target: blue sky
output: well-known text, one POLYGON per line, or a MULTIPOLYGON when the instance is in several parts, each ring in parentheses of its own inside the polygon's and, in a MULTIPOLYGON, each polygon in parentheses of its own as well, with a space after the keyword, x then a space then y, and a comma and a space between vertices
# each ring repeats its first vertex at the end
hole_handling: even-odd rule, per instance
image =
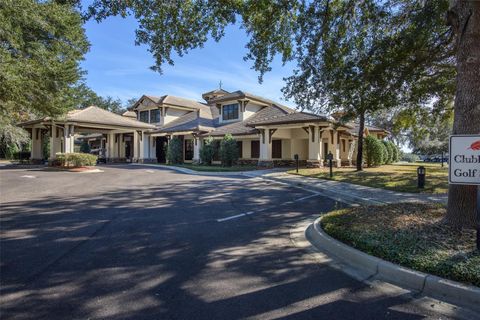
POLYGON ((98 94, 104 96, 111 96, 125 101, 131 98, 139 98, 142 94, 159 95, 169 94, 197 100, 201 100, 201 93, 218 88, 220 80, 223 84, 223 88, 228 91, 243 90, 292 106, 293 102, 285 101, 280 89, 284 86, 283 78, 292 74, 293 62, 282 67, 281 58, 276 59, 272 65, 272 71, 265 75, 263 84, 258 83, 258 74, 250 69, 253 63, 242 61, 246 51, 247 35, 238 25, 229 26, 225 37, 217 43, 212 40, 208 41, 203 48, 193 50, 182 57, 174 56, 175 66, 164 65, 164 74, 159 74, 148 68, 154 64, 154 59, 148 51, 148 46, 135 46, 135 31, 137 24, 134 18, 111 17, 101 23, 90 21, 85 24, 85 28, 91 47, 82 64, 82 68, 87 71, 86 82, 98 94))

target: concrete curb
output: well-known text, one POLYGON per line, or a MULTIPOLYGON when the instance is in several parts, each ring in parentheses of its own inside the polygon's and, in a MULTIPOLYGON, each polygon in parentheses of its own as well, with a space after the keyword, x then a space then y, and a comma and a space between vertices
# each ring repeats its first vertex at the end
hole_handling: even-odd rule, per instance
POLYGON ((211 176, 236 176, 255 177, 260 176, 264 174, 281 171, 285 169, 274 169, 260 170, 240 171, 220 172, 198 171, 186 168, 174 166, 157 164, 137 163, 131 163, 128 165, 143 166, 159 168, 174 170, 182 173, 194 175, 211 176))
POLYGON ((312 245, 319 250, 324 250, 330 253, 347 265, 358 269, 370 278, 374 277, 400 286, 424 295, 433 297, 444 301, 480 311, 480 288, 463 284, 407 268, 398 265, 367 254, 351 247, 331 237, 324 232, 320 225, 322 217, 320 217, 305 230, 305 235, 312 245))

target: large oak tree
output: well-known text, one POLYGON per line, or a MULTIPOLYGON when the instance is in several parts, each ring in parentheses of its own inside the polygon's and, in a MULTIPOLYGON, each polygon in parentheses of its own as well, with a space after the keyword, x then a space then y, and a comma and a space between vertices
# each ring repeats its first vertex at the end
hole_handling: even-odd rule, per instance
MULTIPOLYGON (((124 1, 94 0, 84 14, 100 21, 111 15, 133 15, 138 21, 137 44, 147 44, 155 59, 154 70, 161 71, 162 63, 173 63, 173 52, 181 56, 192 49, 200 47, 211 37, 217 41, 222 38, 226 25, 238 22, 249 36, 247 60, 253 60, 253 68, 259 71, 260 82, 263 74, 270 70, 269 64, 277 54, 285 61, 296 58, 299 66, 287 84, 286 93, 306 107, 311 107, 314 102, 324 102, 331 107, 332 103, 352 116, 357 116, 362 124, 366 113, 391 107, 396 104, 407 107, 427 105, 433 101, 445 106, 451 101, 454 75, 451 67, 457 64, 454 133, 478 133, 480 128, 480 1, 455 0, 449 9, 448 0, 363 0, 321 0, 317 1, 271 0, 220 1, 198 0, 176 1, 134 0, 124 1), (445 23, 445 16, 448 11, 449 28, 445 23)), ((447 220, 458 227, 473 227, 475 220, 475 187, 450 186, 447 220)), ((357 163, 361 165, 361 151, 357 163)))

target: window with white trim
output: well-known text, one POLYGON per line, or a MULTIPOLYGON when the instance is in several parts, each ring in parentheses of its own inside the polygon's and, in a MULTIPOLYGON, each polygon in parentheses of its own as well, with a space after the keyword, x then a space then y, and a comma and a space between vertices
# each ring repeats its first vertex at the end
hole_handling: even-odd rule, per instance
POLYGON ((222 106, 222 118, 224 121, 233 120, 237 120, 239 117, 239 107, 238 103, 234 103, 236 104, 230 104, 222 106))

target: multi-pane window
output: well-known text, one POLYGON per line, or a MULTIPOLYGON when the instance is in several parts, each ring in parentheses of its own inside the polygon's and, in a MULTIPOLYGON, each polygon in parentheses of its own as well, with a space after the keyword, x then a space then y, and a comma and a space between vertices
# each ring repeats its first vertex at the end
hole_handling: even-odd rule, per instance
POLYGON ((149 122, 149 112, 147 111, 140 111, 139 116, 139 121, 147 123, 149 122))
POLYGON ((260 144, 258 140, 252 140, 251 143, 251 158, 259 158, 260 150, 260 144))
POLYGON ((272 143, 272 158, 278 159, 282 158, 282 141, 280 140, 273 140, 272 143))
POLYGON ((222 119, 225 120, 235 120, 239 118, 239 105, 237 104, 230 104, 228 105, 224 105, 222 108, 222 119))
POLYGON ((237 141, 237 147, 238 153, 238 157, 241 158, 243 157, 243 141, 237 141))
POLYGON ((150 123, 159 123, 160 121, 160 110, 158 109, 152 109, 154 110, 150 110, 150 123))

